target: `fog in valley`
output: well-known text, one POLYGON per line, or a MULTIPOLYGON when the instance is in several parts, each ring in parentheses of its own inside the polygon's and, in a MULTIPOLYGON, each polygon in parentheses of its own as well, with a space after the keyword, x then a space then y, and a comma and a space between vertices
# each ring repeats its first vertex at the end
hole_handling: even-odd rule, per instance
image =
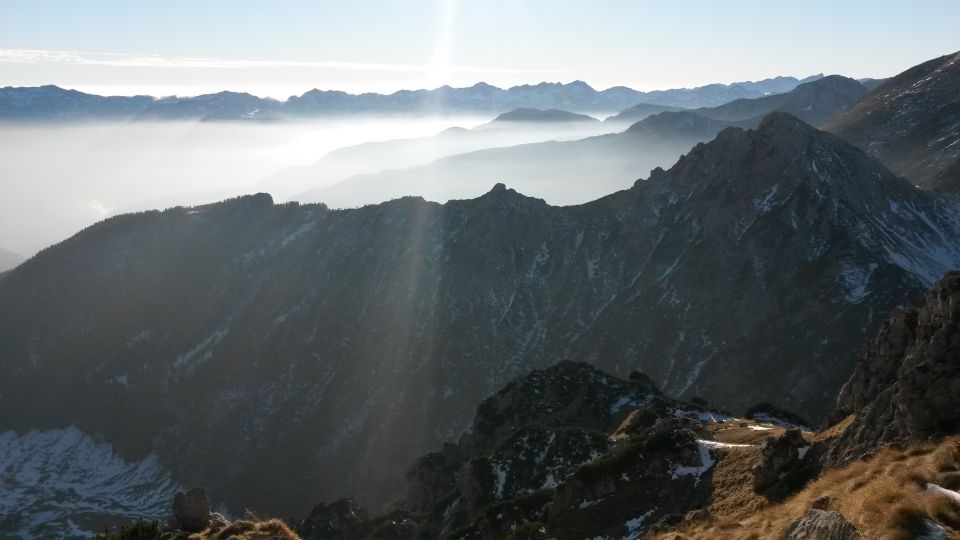
POLYGON ((0 127, 0 176, 3 180, 3 195, 0 199, 0 248, 12 253, 7 260, 30 256, 100 220, 125 212, 203 204, 253 192, 268 192, 278 201, 323 202, 334 208, 361 206, 411 194, 436 201, 479 196, 498 182, 557 205, 583 202, 622 188, 649 171, 650 167, 676 158, 674 149, 651 158, 620 134, 627 126, 586 117, 558 122, 513 120, 474 116, 350 118, 309 122, 164 122, 7 124, 0 127))
POLYGON ((0 205, 0 271, 8 269, 42 249, 63 240, 95 222, 122 213, 210 203, 245 194, 267 192, 278 202, 324 203, 332 208, 350 208, 416 195, 435 202, 478 197, 498 183, 554 205, 581 204, 629 187, 656 167, 668 167, 698 142, 711 140, 728 122, 713 120, 681 110, 606 119, 559 110, 519 109, 496 116, 356 116, 309 121, 165 121, 10 123, 0 125, 0 176, 4 184, 0 205))
MULTIPOLYGON (((433 135, 453 126, 471 128, 489 119, 475 117, 356 119, 302 123, 129 122, 116 124, 94 123, 9 124, 0 126, 0 177, 3 183, 0 201, 0 247, 27 256, 104 218, 129 211, 199 204, 264 189, 263 180, 287 168, 310 165, 335 148, 368 142, 433 135)), ((315 178, 315 188, 340 179, 315 178)), ((273 195, 280 200, 291 194, 279 190, 273 195)))

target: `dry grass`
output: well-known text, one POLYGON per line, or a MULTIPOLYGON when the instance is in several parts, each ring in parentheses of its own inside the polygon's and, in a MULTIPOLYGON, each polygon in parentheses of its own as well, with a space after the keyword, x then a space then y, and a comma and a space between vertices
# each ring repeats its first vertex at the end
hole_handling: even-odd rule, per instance
POLYGON ((225 540, 229 539, 246 540, 300 540, 299 536, 294 533, 284 522, 277 519, 263 521, 248 521, 244 520, 231 522, 218 527, 213 527, 202 532, 188 536, 190 540, 225 540))
POLYGON ((814 442, 819 442, 838 437, 852 424, 855 416, 851 414, 825 430, 817 434, 814 438, 814 442))
POLYGON ((752 489, 753 479, 751 468, 756 463, 759 456, 759 447, 739 447, 719 449, 715 451, 717 459, 712 478, 714 489, 714 495, 709 508, 710 516, 725 516, 734 520, 745 519, 754 514, 766 505, 766 499, 756 494, 752 489))
MULTIPOLYGON (((743 494, 744 489, 750 490, 748 478, 742 480, 748 485, 739 487, 726 484, 716 484, 716 499, 728 501, 720 506, 715 500, 710 520, 682 525, 675 533, 660 538, 715 538, 752 539, 782 537, 790 522, 806 513, 820 497, 829 497, 828 509, 837 511, 856 526, 862 537, 895 540, 913 538, 924 528, 924 520, 934 519, 945 527, 950 538, 960 538, 960 503, 944 495, 926 491, 927 483, 937 484, 949 489, 960 487, 960 437, 948 439, 940 444, 918 444, 904 451, 890 448, 883 449, 869 460, 856 462, 842 469, 829 471, 798 494, 780 504, 762 505, 743 494), (732 489, 734 496, 720 493, 732 489), (746 505, 745 509, 736 509, 737 503, 746 505)), ((721 474, 721 460, 714 478, 721 482, 734 480, 721 474)), ((733 459, 729 465, 732 469, 741 469, 746 465, 733 459)))
POLYGON ((773 426, 760 424, 747 420, 736 420, 731 422, 719 423, 709 423, 705 425, 706 429, 711 432, 714 440, 721 442, 735 444, 745 444, 760 445, 767 437, 777 437, 784 433, 785 429, 773 426), (753 426, 761 429, 752 429, 748 426, 753 426))

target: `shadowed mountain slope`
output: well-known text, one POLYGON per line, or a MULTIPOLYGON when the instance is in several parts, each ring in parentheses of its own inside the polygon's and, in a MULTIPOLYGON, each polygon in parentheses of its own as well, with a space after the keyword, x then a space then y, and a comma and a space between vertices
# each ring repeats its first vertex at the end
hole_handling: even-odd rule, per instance
POLYGON ((849 144, 784 114, 773 114, 752 131, 727 128, 711 143, 699 145, 670 169, 589 204, 556 208, 499 185, 482 197, 439 205, 410 197, 354 210, 332 211, 321 205, 274 204, 268 195, 251 196, 202 207, 127 215, 104 221, 37 255, 0 281, 0 429, 54 429, 71 425, 109 441, 129 460, 153 455, 180 481, 223 493, 228 504, 289 515, 303 514, 313 502, 351 493, 376 507, 396 496, 406 462, 464 431, 478 402, 515 376, 573 357, 620 375, 641 368, 670 395, 698 396, 735 411, 765 400, 817 419, 850 371, 853 352, 891 309, 915 297, 960 259, 953 214, 849 144))

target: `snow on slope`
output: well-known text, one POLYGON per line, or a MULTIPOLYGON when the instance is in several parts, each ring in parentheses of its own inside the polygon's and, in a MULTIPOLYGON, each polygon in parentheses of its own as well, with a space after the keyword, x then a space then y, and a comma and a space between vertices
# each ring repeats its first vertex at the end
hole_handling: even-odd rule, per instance
POLYGON ((11 431, 0 434, 0 538, 74 538, 92 535, 82 529, 85 522, 92 527, 99 516, 113 516, 124 519, 159 519, 167 515, 173 495, 179 487, 152 454, 140 462, 128 462, 113 452, 109 444, 97 441, 73 426, 63 429, 32 431, 21 434, 11 431))

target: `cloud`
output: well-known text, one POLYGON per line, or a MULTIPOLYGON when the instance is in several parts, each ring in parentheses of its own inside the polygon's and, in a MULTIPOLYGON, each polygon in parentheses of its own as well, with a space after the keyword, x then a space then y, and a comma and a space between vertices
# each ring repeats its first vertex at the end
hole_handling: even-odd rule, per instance
MULTIPOLYGON (((35 64, 64 64, 133 67, 192 69, 232 69, 285 68, 289 67, 356 71, 387 72, 429 73, 437 67, 429 64, 392 64, 330 61, 264 60, 251 60, 202 57, 177 57, 109 52, 95 52, 19 49, 0 49, 0 63, 35 64)), ((553 70, 467 66, 447 66, 447 71, 457 73, 483 73, 528 74, 553 73, 553 70)))

